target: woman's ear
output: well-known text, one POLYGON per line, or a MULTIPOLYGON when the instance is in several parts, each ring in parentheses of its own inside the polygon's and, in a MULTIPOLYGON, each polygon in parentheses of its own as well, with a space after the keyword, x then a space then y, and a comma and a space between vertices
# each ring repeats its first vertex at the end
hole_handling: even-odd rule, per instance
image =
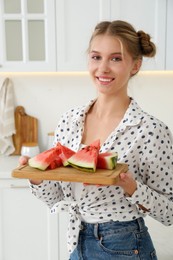
POLYGON ((138 71, 139 71, 142 64, 142 59, 137 59, 139 60, 135 60, 134 63, 133 67, 131 71, 131 77, 138 73, 138 71))

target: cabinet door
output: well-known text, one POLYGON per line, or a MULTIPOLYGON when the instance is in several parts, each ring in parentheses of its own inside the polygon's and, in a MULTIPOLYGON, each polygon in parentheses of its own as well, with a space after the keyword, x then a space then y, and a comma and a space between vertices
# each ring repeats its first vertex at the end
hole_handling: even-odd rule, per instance
POLYGON ((19 180, 15 181, 1 179, 0 182, 0 260, 40 260, 38 259, 47 260, 60 260, 59 256, 58 247, 58 215, 51 215, 47 207, 40 201, 32 195, 30 190, 29 190, 27 182, 19 180))
POLYGON ((95 26, 100 20, 109 19, 110 15, 110 0, 105 1, 103 0, 87 0, 83 1, 79 0, 71 1, 73 0, 56 0, 56 10, 57 38, 56 36, 57 44, 57 71, 81 71, 86 70, 87 66, 87 50, 90 37, 95 26))
POLYGON ((0 71, 55 71, 56 58, 55 57, 55 33, 54 0, 37 0, 39 1, 31 0, 0 0, 0 39, 1 37, 0 46, 0 71))
POLYGON ((140 0, 130 0, 132 1, 124 0, 111 0, 111 20, 115 20, 119 19, 121 20, 125 20, 129 22, 138 30, 143 30, 151 35, 152 39, 156 45, 157 49, 157 55, 153 58, 145 58, 144 60, 142 69, 147 70, 165 70, 165 62, 166 40, 166 0, 144 0, 146 1, 140 0))
POLYGON ((83 1, 79 0, 74 1, 68 0, 56 0, 56 4, 57 22, 56 20, 57 28, 57 71, 77 71, 86 70, 87 66, 87 51, 89 39, 96 24, 102 20, 125 20, 131 23, 138 30, 143 30, 147 33, 149 33, 157 48, 157 55, 153 58, 144 58, 142 69, 145 70, 162 70, 166 69, 165 62, 166 48, 167 16, 167 0, 152 0, 154 1, 146 0, 147 1, 139 0, 110 0, 106 1, 92 0, 83 1))
POLYGON ((59 233, 59 260, 67 260, 69 259, 69 255, 67 249, 67 232, 69 220, 69 214, 66 212, 63 212, 59 213, 59 219, 58 223, 59 229, 58 227, 59 233))
POLYGON ((172 30, 173 22, 173 1, 171 0, 166 0, 168 1, 167 6, 167 32, 166 49, 166 70, 173 70, 173 50, 172 52, 173 44, 173 28, 172 30))

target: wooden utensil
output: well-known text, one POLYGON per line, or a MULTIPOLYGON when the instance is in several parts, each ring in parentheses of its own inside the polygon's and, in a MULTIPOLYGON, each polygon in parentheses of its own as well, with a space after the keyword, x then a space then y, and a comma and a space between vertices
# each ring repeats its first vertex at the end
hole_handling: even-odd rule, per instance
POLYGON ((84 183, 97 184, 112 185, 116 183, 119 175, 121 172, 125 172, 129 169, 127 164, 117 164, 116 169, 113 170, 97 169, 95 173, 86 172, 72 168, 73 167, 59 167, 53 170, 49 170, 43 171, 33 168, 27 165, 25 166, 20 167, 14 170, 13 169, 12 175, 13 177, 18 178, 30 179, 49 180, 65 181, 72 182, 80 182, 84 183))
POLYGON ((17 106, 15 110, 15 120, 16 134, 13 135, 13 141, 15 149, 15 153, 14 151, 13 155, 20 155, 21 151, 22 144, 25 143, 38 143, 38 119, 29 115, 26 114, 25 111, 24 107, 20 106, 17 106))

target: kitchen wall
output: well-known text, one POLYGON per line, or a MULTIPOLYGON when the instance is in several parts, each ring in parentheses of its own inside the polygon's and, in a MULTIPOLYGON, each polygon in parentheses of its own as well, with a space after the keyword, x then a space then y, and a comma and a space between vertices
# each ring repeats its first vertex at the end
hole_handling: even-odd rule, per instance
MULTIPOLYGON (((47 133, 54 130, 62 113, 71 107, 80 105, 86 102, 91 98, 96 97, 96 91, 87 73, 63 73, 57 74, 51 73, 45 74, 19 74, 6 73, 4 74, 0 74, 0 86, 6 77, 10 77, 13 82, 15 95, 15 106, 20 105, 24 106, 26 113, 39 119, 39 143, 41 150, 47 149, 47 133)), ((143 109, 159 118, 167 124, 173 133, 173 72, 141 72, 140 74, 132 79, 129 86, 129 94, 136 99, 143 109)), ((173 259, 172 248, 173 227, 167 227, 147 216, 146 221, 154 242, 158 254, 159 260, 168 260, 173 259)), ((63 216, 64 221, 68 220, 67 216, 63 216)))
MULTIPOLYGON (((71 107, 80 105, 86 102, 90 99, 96 97, 96 91, 91 81, 87 72, 81 73, 14 73, 0 73, 0 86, 6 77, 8 77, 13 81, 15 97, 15 106, 19 105, 24 106, 26 113, 39 119, 39 143, 41 150, 46 149, 47 143, 47 133, 54 130, 62 113, 71 107)), ((173 72, 167 72, 141 72, 131 80, 129 87, 129 94, 136 99, 143 109, 159 118, 167 124, 173 132, 173 72)))

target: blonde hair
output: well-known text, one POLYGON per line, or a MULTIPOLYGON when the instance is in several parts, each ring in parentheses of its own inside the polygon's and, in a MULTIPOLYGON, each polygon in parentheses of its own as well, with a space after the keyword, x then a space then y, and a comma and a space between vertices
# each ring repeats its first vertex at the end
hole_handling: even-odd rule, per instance
POLYGON ((111 22, 109 21, 103 21, 97 24, 93 33, 90 40, 88 50, 89 52, 92 41, 96 36, 101 35, 107 34, 108 35, 117 37, 125 46, 127 50, 134 60, 138 59, 142 59, 142 57, 154 57, 156 53, 156 48, 155 44, 151 41, 151 39, 150 35, 141 30, 137 32, 132 25, 124 21, 118 20, 116 20, 111 22))

